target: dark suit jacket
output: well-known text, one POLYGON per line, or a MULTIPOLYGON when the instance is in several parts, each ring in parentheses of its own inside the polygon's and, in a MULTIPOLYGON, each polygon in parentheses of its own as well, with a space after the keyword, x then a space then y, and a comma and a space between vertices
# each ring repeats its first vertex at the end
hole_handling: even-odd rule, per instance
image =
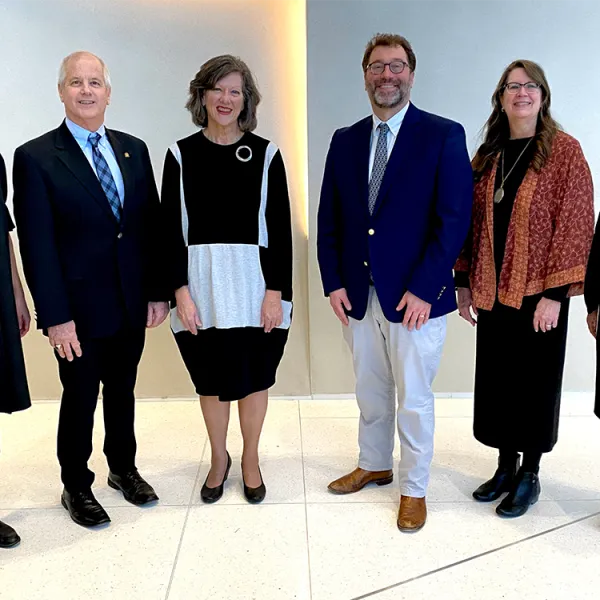
POLYGON ((9 413, 27 408, 31 405, 26 375, 13 289, 8 239, 8 232, 12 225, 5 203, 7 191, 5 164, 0 154, 0 412, 9 413))
POLYGON ((395 309, 407 290, 432 305, 431 318, 439 317, 456 309, 452 268, 469 230, 473 195, 473 178, 463 128, 460 124, 420 110, 411 104, 406 113, 386 168, 373 215, 368 212, 368 171, 372 117, 368 117, 351 126, 334 132, 326 162, 318 216, 318 258, 325 295, 344 287, 352 305, 349 315, 357 319, 364 318, 368 300, 370 271, 385 315, 390 322, 400 322, 405 314, 395 309))
POLYGON ((15 216, 26 278, 35 303, 38 328, 43 329, 74 320, 79 337, 109 337, 124 326, 145 327, 148 301, 167 300, 162 279, 159 224, 159 199, 148 151, 144 142, 120 131, 106 130, 124 179, 125 195, 121 225, 117 223, 99 181, 79 145, 64 123, 58 128, 16 149, 14 160, 14 198, 15 216))

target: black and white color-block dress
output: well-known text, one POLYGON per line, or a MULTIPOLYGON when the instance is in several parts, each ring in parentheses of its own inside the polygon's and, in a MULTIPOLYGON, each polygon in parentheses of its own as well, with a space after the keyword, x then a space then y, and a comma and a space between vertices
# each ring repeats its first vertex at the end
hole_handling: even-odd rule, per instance
POLYGON ((201 131, 179 141, 168 149, 165 161, 162 188, 162 204, 166 230, 171 287, 174 291, 187 284, 203 327, 194 335, 187 331, 177 316, 174 301, 171 310, 171 327, 185 364, 199 395, 216 396, 223 401, 239 400, 252 393, 268 389, 275 383, 276 373, 284 351, 292 316, 292 242, 290 205, 285 170, 281 154, 275 144, 247 131, 236 144, 222 145, 211 142, 201 131), (260 326, 262 304, 266 289, 282 292, 283 320, 281 326, 268 333, 260 326))

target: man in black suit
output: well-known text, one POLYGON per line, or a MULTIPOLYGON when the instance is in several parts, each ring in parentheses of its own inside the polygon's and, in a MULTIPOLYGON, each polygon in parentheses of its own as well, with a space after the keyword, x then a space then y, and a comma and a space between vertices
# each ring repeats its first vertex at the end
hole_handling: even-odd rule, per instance
POLYGON ((57 447, 64 490, 60 501, 77 524, 91 526, 111 521, 90 490, 95 476, 86 466, 92 451, 93 417, 101 383, 106 434, 103 448, 109 465, 108 485, 122 491, 128 501, 141 505, 158 499, 152 487, 140 476, 135 465, 136 443, 134 431, 134 387, 145 338, 145 327, 157 327, 169 313, 162 277, 158 213, 159 201, 148 150, 143 140, 104 127, 105 110, 110 101, 111 87, 108 71, 102 60, 84 51, 65 57, 60 70, 58 89, 67 117, 60 127, 17 148, 14 159, 14 206, 26 278, 35 303, 38 328, 43 329, 56 353, 63 390, 60 412, 57 447))

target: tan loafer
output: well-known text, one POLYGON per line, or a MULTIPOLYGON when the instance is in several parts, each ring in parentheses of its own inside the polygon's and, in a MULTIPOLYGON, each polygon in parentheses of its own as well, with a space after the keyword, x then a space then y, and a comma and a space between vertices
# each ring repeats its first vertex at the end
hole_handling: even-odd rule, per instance
POLYGON ((329 491, 335 494, 341 495, 353 493, 357 492, 370 483, 374 483, 380 486, 390 484, 393 480, 393 470, 381 471, 367 471, 357 467, 354 471, 330 483, 328 487, 329 491))
POLYGON ((405 532, 415 532, 421 529, 425 524, 427 516, 426 498, 417 498, 406 496, 401 496, 401 500, 398 514, 397 525, 399 530, 405 532))

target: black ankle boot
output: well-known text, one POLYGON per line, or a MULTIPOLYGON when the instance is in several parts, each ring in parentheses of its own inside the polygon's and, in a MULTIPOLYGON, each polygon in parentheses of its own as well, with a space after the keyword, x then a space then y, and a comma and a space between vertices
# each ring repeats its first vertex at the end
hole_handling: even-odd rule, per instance
POLYGON ((517 458, 516 462, 510 466, 506 466, 500 463, 497 470, 492 478, 481 485, 472 494, 475 499, 480 502, 490 502, 496 500, 504 493, 509 492, 520 466, 520 458, 517 458))
POLYGON ((537 502, 541 491, 541 488, 538 475, 533 472, 520 469, 515 479, 511 490, 508 495, 500 504, 496 509, 497 514, 503 517, 512 518, 521 516, 525 514, 529 508, 537 502))

